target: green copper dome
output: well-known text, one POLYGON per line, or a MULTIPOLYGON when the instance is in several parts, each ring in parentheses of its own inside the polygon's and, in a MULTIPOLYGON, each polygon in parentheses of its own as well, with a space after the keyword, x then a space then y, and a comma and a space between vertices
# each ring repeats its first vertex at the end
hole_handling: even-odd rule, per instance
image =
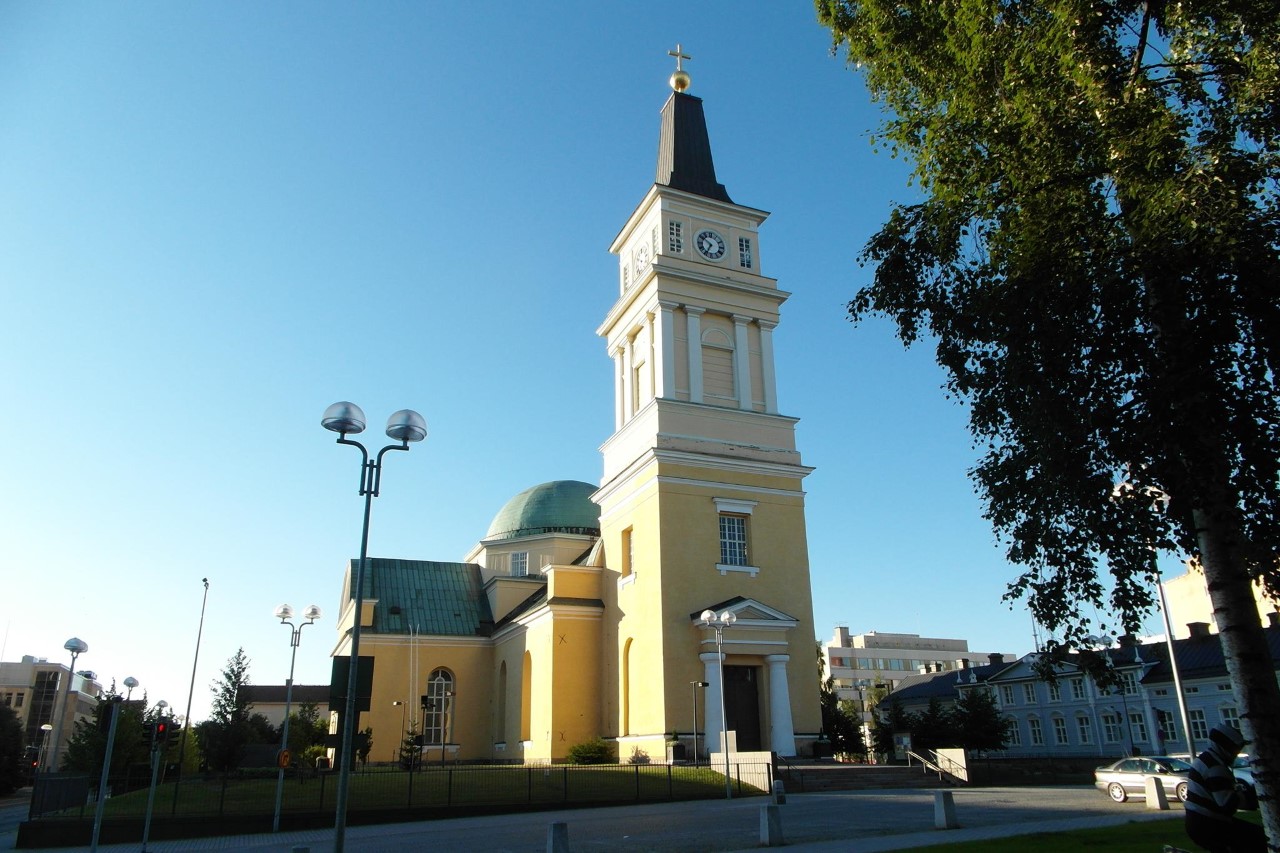
POLYGON ((548 533, 563 533, 599 536, 599 508, 590 498, 597 488, 586 482, 565 480, 545 483, 525 490, 510 499, 494 518, 485 539, 508 539, 548 533))

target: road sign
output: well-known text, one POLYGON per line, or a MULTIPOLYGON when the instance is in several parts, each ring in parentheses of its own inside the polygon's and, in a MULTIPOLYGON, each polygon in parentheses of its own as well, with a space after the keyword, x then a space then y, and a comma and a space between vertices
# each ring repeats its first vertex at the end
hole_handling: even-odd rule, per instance
POLYGON ((287 749, 279 750, 278 757, 278 766, 281 768, 289 768, 291 761, 291 752, 287 749))

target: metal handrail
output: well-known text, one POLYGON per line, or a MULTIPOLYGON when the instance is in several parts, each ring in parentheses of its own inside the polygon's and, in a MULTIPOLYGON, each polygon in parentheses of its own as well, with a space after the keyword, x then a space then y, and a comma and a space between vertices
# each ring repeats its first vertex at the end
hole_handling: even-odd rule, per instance
POLYGON ((957 780, 967 782, 967 768, 950 758, 942 755, 934 750, 929 750, 930 754, 939 765, 946 764, 951 766, 943 772, 945 772, 957 780))

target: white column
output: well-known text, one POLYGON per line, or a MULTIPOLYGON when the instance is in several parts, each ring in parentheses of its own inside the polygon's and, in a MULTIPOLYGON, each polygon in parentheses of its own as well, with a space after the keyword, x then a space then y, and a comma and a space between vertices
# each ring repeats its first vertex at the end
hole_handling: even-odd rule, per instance
POLYGON ((690 395, 690 403, 703 403, 703 376, 700 319, 706 309, 685 305, 684 309, 687 319, 688 358, 690 395))
POLYGON ((777 324, 765 321, 757 321, 760 330, 761 344, 761 362, 765 409, 765 413, 776 414, 778 410, 772 338, 772 332, 777 324))
POLYGON ((699 654, 704 666, 704 680, 709 685, 705 690, 704 717, 703 723, 707 754, 722 751, 721 726, 722 722, 721 711, 721 667, 718 653, 711 652, 699 654))
POLYGON ((732 317, 735 328, 735 371, 739 406, 743 411, 752 409, 752 403, 748 324, 752 318, 736 314, 732 317))
POLYGON ((623 401, 623 416, 624 424, 634 413, 634 391, 632 387, 634 382, 633 371, 633 358, 632 351, 633 341, 628 337, 622 345, 622 363, 623 375, 622 379, 623 401))
POLYGON ((769 667, 770 679, 769 696, 771 724, 770 729, 770 749, 780 756, 796 756, 795 740, 791 709, 786 665, 789 660, 790 655, 769 655, 764 658, 769 667))
POLYGON ((675 397, 675 381, 673 311, 678 304, 669 302, 659 302, 653 325, 653 332, 655 336, 653 340, 654 376, 654 398, 675 397))
POLYGON ((625 376, 624 351, 623 347, 618 347, 612 355, 615 365, 615 430, 621 429, 625 422, 625 376))

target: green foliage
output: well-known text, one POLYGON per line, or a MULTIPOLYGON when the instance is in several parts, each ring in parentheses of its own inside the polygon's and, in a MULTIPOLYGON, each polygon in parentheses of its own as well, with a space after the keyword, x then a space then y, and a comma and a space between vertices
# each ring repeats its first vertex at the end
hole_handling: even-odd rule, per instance
MULTIPOLYGON (((1275 2, 1139 3, 1126 0, 1004 2, 982 0, 816 0, 817 13, 887 112, 875 144, 912 160, 922 200, 895 207, 861 254, 876 272, 848 305, 854 321, 879 313, 894 320, 902 341, 932 340, 950 393, 968 404, 970 428, 981 456, 972 473, 992 524, 1023 572, 1009 587, 1009 601, 1026 600, 1035 618, 1062 638, 1049 643, 1048 666, 1061 645, 1076 646, 1090 633, 1136 633, 1152 605, 1157 552, 1193 557, 1203 566, 1244 726, 1262 760, 1264 789, 1280 791, 1280 696, 1250 582, 1280 593, 1280 150, 1280 11, 1275 2)), ((1263 804, 1270 836, 1280 838, 1280 798, 1263 804)))
POLYGON ((421 762, 420 756, 422 749, 419 743, 419 734, 415 723, 406 731, 399 748, 398 755, 400 766, 407 769, 412 767, 421 762))
POLYGON ((846 700, 842 702, 836 693, 833 676, 826 676, 826 664, 825 655, 820 644, 818 650, 818 666, 822 731, 827 737, 831 744, 833 755, 865 755, 866 747, 862 739, 857 708, 846 700))
POLYGON ((367 763, 373 747, 373 728, 370 726, 364 729, 359 733, 361 736, 357 745, 357 755, 362 765, 367 763))
POLYGON ((1009 731, 1014 722, 1003 717, 991 692, 985 689, 967 689, 962 692, 956 703, 953 714, 958 744, 970 750, 983 751, 996 751, 1005 749, 1008 744, 1009 731))
POLYGON ((7 796, 24 785, 25 761, 22 726, 17 714, 8 704, 0 705, 0 796, 7 796))
POLYGON ((568 755, 568 763, 579 765, 594 765, 615 763, 616 759, 612 745, 598 737, 591 740, 571 746, 568 755))
POLYGON ((297 711, 290 714, 289 733, 289 749, 295 754, 300 755, 309 748, 324 743, 328 730, 328 719, 322 720, 318 706, 310 701, 299 704, 297 711))
POLYGON ((262 715, 251 715, 251 706, 241 689, 250 683, 248 672, 250 662, 241 647, 228 661, 219 680, 210 685, 213 691, 212 717, 195 727, 199 749, 205 764, 209 769, 224 772, 236 769, 243 755, 244 747, 251 743, 270 742, 275 739, 274 730, 262 715))
POLYGON ((113 702, 118 695, 113 687, 98 697, 98 702, 90 719, 76 720, 73 732, 61 759, 61 769, 89 773, 100 773, 104 759, 109 731, 109 709, 114 704, 119 715, 112 752, 110 776, 123 775, 131 765, 146 765, 150 759, 150 742, 145 738, 144 723, 149 720, 144 701, 113 702))

